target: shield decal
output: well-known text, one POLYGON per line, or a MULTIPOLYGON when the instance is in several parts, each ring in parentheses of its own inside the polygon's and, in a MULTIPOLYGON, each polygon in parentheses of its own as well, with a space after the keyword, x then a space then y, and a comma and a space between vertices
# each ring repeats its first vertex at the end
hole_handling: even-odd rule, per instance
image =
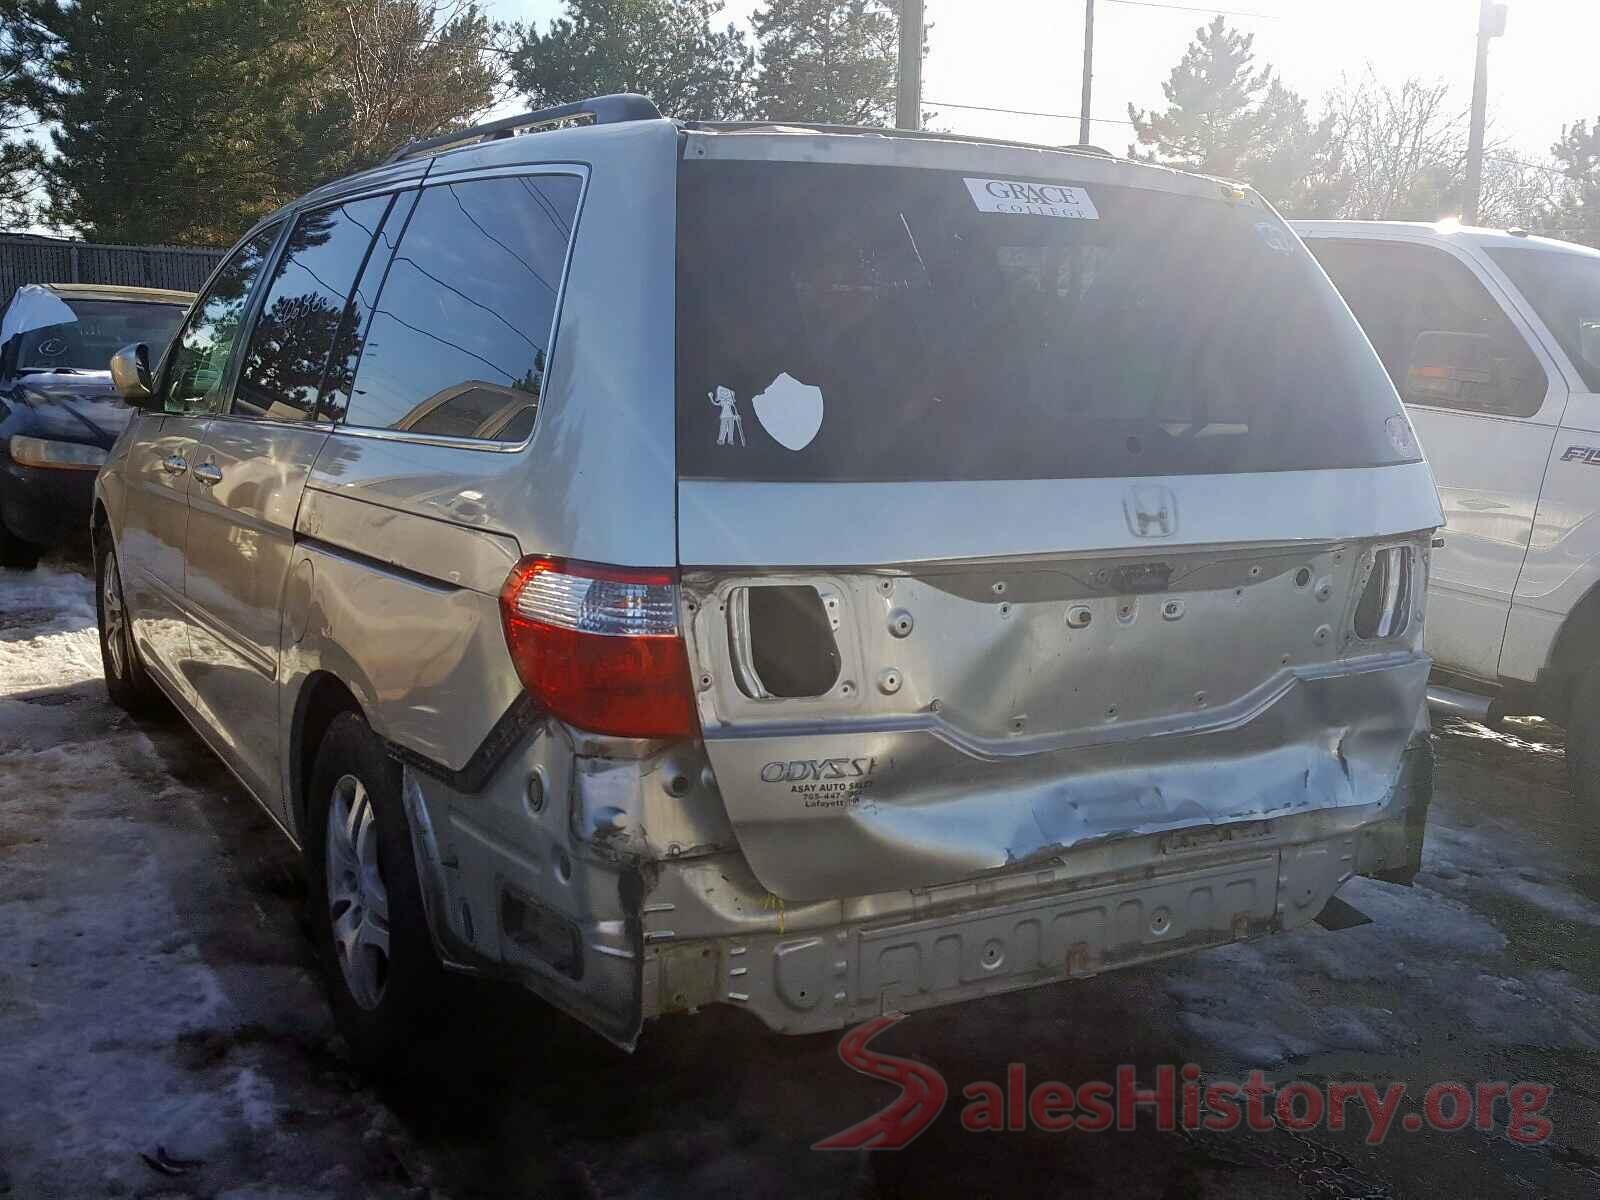
POLYGON ((764 391, 753 399, 752 407, 763 428, 777 442, 792 451, 802 450, 812 442, 820 429, 824 413, 823 397, 819 388, 801 383, 785 372, 780 374, 764 391))

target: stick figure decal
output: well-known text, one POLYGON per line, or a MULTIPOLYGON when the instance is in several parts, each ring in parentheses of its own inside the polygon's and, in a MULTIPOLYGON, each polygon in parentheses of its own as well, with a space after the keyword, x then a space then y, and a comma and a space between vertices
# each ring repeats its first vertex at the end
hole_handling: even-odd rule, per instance
POLYGON ((708 392, 708 399, 720 411, 718 436, 716 446, 733 445, 736 437, 739 446, 746 446, 746 442, 742 424, 742 419, 737 408, 737 399, 735 393, 729 388, 718 386, 714 392, 708 392))

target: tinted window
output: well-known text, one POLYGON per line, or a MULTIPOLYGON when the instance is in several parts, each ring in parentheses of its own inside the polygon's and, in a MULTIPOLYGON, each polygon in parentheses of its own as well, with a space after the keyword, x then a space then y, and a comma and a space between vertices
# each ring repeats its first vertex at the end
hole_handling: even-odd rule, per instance
POLYGON ((568 175, 485 179, 424 188, 392 259, 361 352, 347 419, 350 424, 456 437, 519 441, 528 435, 543 384, 556 301, 579 193, 579 180, 568 175))
POLYGON ((1313 239, 1308 243, 1364 328, 1405 402, 1524 417, 1538 411, 1549 385, 1545 373, 1527 343, 1472 271, 1449 253, 1436 248, 1397 242, 1313 239))
POLYGON ((928 170, 824 164, 690 161, 680 168, 678 260, 678 459, 686 476, 786 480, 930 480, 1162 475, 1368 466, 1415 456, 1388 423, 1399 414, 1393 389, 1343 306, 1292 233, 1268 211, 1226 200, 1118 186, 1041 184, 928 170))
POLYGON ((1575 252, 1529 248, 1489 249, 1489 255, 1519 289, 1555 337, 1592 392, 1600 393, 1600 256, 1575 252))
POLYGON ((346 416, 356 371, 361 355, 376 299, 397 246, 398 239, 417 197, 417 192, 405 192, 398 196, 384 221, 349 301, 328 366, 319 404, 318 418, 328 421, 341 422, 346 416))
POLYGON ((123 346, 138 342, 146 343, 154 360, 158 361, 185 313, 179 306, 149 302, 69 299, 64 302, 78 318, 74 321, 33 328, 18 335, 17 368, 19 372, 69 369, 107 371, 110 357, 123 346))
POLYGON ((276 225, 263 230, 238 247, 221 268, 173 347, 173 359, 167 375, 166 407, 169 412, 210 413, 221 412, 225 383, 239 330, 253 287, 282 226, 276 225))
POLYGON ((253 326, 235 391, 234 411, 246 415, 293 421, 303 420, 314 411, 331 351, 345 314, 348 297, 392 198, 382 195, 304 214, 296 222, 274 272, 260 312, 253 326))

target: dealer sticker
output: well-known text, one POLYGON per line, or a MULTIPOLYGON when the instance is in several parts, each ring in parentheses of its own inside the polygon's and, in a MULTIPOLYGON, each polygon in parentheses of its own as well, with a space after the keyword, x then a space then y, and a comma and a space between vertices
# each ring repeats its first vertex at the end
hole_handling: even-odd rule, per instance
POLYGON ((978 210, 983 212, 1034 215, 1062 218, 1097 220, 1099 213, 1084 188, 1074 186, 1011 180, 967 177, 964 181, 978 210))
POLYGON ((777 761, 764 764, 759 777, 766 784, 784 784, 792 794, 800 797, 804 808, 839 808, 855 806, 875 783, 874 776, 878 764, 875 756, 777 761))

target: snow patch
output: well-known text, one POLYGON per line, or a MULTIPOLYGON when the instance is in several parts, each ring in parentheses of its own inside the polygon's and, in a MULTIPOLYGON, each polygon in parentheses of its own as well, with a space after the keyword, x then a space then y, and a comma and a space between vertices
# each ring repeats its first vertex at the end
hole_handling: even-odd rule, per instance
POLYGON ((254 1070, 247 1067, 240 1070, 229 1090, 239 1106, 245 1123, 254 1131, 261 1131, 273 1128, 277 1121, 277 1108, 271 1083, 254 1070))

